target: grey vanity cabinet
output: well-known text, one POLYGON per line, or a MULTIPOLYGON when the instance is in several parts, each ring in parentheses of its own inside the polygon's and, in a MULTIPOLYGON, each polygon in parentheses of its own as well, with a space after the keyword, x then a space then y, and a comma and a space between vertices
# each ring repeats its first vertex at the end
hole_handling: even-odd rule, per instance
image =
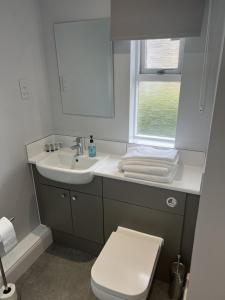
POLYGON ((72 224, 71 213, 70 194, 67 190, 50 186, 40 184, 38 187, 38 199, 41 222, 54 230, 58 230, 70 234, 73 232, 73 228, 72 224))
POLYGON ((95 253, 95 249, 100 250, 104 242, 103 229, 103 215, 102 192, 102 177, 95 177, 91 183, 82 185, 73 185, 56 182, 43 177, 38 173, 36 168, 33 165, 33 171, 36 188, 40 214, 42 223, 50 227, 53 232, 54 241, 61 243, 68 241, 68 246, 74 246, 95 253))
POLYGON ((102 198, 98 196, 87 194, 80 193, 76 192, 71 192, 71 202, 72 214, 74 234, 78 237, 91 241, 98 243, 103 243, 103 217, 102 198))
POLYGON ((183 262, 189 272, 198 208, 199 196, 171 190, 157 188, 129 182, 107 178, 95 177, 91 183, 84 185, 72 185, 55 182, 41 176, 33 165, 33 171, 37 194, 41 219, 42 223, 47 225, 52 229, 54 241, 68 246, 73 247, 98 255, 111 233, 121 226, 158 236, 164 238, 164 244, 160 256, 156 272, 156 276, 162 280, 169 281, 169 270, 171 262, 176 259, 177 254, 181 253, 183 262))

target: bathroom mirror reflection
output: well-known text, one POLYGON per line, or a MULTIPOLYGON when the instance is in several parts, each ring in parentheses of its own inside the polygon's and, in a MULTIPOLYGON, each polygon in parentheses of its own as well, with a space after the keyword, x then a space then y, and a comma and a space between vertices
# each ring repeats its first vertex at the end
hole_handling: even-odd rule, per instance
POLYGON ((108 118, 112 118, 114 114, 113 83, 113 68, 112 43, 110 40, 110 23, 108 19, 99 19, 97 20, 92 20, 61 23, 54 24, 55 39, 58 64, 59 78, 63 113, 86 116, 91 116, 108 118))

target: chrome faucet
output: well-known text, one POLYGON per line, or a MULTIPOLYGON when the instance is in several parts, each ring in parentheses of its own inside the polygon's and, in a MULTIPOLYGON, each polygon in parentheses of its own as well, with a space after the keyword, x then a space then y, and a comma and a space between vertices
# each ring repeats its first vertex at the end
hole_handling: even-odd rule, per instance
POLYGON ((84 153, 83 148, 84 148, 83 145, 83 138, 81 137, 76 137, 75 141, 74 139, 75 144, 72 146, 71 147, 72 150, 76 150, 75 149, 77 150, 76 156, 83 155, 83 151, 84 153))

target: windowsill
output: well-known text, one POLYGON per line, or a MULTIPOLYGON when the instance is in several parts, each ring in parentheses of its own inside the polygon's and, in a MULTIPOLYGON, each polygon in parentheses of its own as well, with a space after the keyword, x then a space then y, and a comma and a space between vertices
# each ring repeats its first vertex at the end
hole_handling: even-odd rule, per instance
POLYGON ((150 140, 138 138, 130 138, 129 141, 130 144, 134 144, 150 146, 165 148, 173 148, 175 147, 174 142, 168 141, 152 140, 148 139, 150 140))

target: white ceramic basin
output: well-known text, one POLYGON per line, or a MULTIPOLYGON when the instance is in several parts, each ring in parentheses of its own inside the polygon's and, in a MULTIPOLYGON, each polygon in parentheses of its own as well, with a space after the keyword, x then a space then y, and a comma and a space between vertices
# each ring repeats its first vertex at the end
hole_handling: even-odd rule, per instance
POLYGON ((94 171, 97 166, 101 160, 105 158, 101 156, 93 158, 90 158, 86 155, 79 156, 75 156, 73 152, 68 152, 60 151, 53 153, 49 153, 47 157, 36 163, 37 171, 43 176, 49 179, 60 182, 71 184, 85 184, 90 183, 93 179, 94 175, 94 171))

